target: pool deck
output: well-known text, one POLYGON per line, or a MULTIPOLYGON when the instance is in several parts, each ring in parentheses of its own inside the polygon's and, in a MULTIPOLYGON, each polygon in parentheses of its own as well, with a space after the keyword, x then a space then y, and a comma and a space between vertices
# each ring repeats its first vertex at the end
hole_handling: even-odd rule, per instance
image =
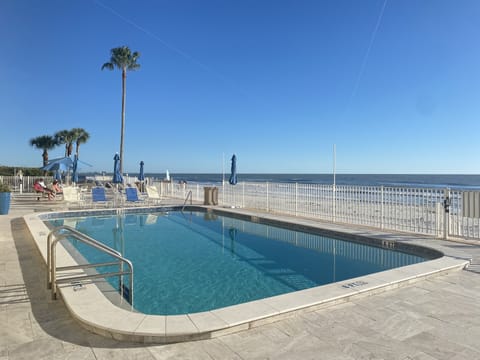
MULTIPOLYGON (((346 290, 359 292, 354 296, 349 296, 346 300, 334 301, 306 311, 297 311, 270 323, 253 314, 247 330, 230 334, 220 333, 211 339, 164 345, 142 344, 120 341, 91 333, 78 324, 62 300, 52 301, 46 286, 46 268, 23 218, 29 213, 62 209, 62 204, 46 201, 40 202, 14 201, 9 215, 0 215, 0 335, 0 359, 91 359, 120 358, 158 359, 179 358, 192 359, 313 358, 340 359, 376 358, 395 359, 471 359, 480 358, 480 275, 477 271, 480 258, 479 242, 450 242, 368 230, 361 228, 343 227, 322 223, 322 227, 378 236, 393 241, 408 241, 441 248, 450 255, 440 267, 450 270, 420 279, 417 270, 403 270, 403 282, 372 292, 351 288, 331 289, 335 292, 346 290), (469 271, 459 270, 457 264, 468 258, 474 258, 469 271)), ((376 279, 367 283, 379 285, 376 279)), ((389 277, 385 282, 397 281, 389 277)), ((347 285, 356 281, 346 281, 347 285)))

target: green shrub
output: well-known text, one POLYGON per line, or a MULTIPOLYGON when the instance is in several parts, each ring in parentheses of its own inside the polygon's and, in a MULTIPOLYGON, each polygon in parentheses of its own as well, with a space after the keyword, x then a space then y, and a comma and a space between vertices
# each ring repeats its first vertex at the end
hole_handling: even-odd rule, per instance
POLYGON ((5 184, 2 182, 0 182, 0 193, 2 193, 11 192, 10 187, 6 184, 5 184))

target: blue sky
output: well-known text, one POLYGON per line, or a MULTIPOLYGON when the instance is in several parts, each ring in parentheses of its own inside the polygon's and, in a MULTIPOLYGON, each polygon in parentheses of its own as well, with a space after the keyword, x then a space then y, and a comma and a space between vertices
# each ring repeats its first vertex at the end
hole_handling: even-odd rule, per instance
MULTIPOLYGON (((110 48, 125 45, 141 53, 139 71, 128 72, 124 170, 136 173, 142 159, 147 172, 202 173, 228 171, 231 154, 236 153, 239 173, 330 173, 333 165, 333 145, 336 144, 336 165, 338 173, 480 173, 480 1, 474 0, 262 0, 171 0, 167 1, 85 0, 1 0, 0 5, 0 116, 2 127, 0 134, 0 165, 41 167, 41 152, 29 146, 30 138, 80 126, 90 133, 91 139, 80 148, 80 158, 93 165, 85 171, 112 171, 114 153, 119 151, 121 99, 121 71, 101 71, 102 64, 110 59, 110 48)), ((63 147, 50 151, 50 158, 62 157, 63 147)))

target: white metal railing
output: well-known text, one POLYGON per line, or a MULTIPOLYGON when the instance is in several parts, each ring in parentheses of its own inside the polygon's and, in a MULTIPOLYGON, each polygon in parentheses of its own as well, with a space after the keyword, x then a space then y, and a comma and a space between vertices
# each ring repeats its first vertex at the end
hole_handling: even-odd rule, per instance
POLYGON ((192 199, 192 192, 191 190, 187 193, 187 197, 186 195, 185 200, 183 204, 182 211, 183 212, 188 201, 189 198, 190 200, 190 202, 191 206, 193 202, 192 199))
MULTIPOLYGON (((452 190, 440 188, 429 188, 382 186, 325 185, 319 184, 252 182, 241 182, 234 186, 225 183, 219 186, 219 202, 220 206, 246 208, 293 216, 310 218, 334 222, 367 226, 381 229, 422 234, 441 238, 449 237, 480 238, 480 219, 462 217, 462 190, 452 190), (449 212, 445 213, 444 202, 448 194, 450 202, 449 212)), ((193 201, 203 202, 203 186, 216 186, 209 184, 183 184, 170 183, 161 185, 162 196, 185 199, 186 194, 191 190, 193 201)))
MULTIPOLYGON (((2 182, 9 185, 13 192, 32 192, 34 182, 39 179, 43 179, 46 185, 53 183, 54 177, 50 176, 13 176, 0 176, 0 182, 2 182)), ((124 177, 124 184, 128 184, 132 186, 139 182, 138 178, 135 176, 128 176, 128 175, 124 177)), ((104 184, 112 181, 112 176, 104 176, 98 175, 94 177, 97 182, 104 184)), ((66 185, 71 183, 71 176, 67 175, 63 177, 66 181, 66 185)), ((149 184, 153 183, 153 178, 145 178, 145 184, 149 184)))
MULTIPOLYGON (((149 178, 148 183, 156 186, 161 196, 184 200, 191 190, 191 199, 195 202, 204 202, 204 187, 218 186, 218 198, 220 206, 246 208, 293 216, 304 217, 342 223, 362 225, 388 230, 401 231, 440 237, 458 237, 480 239, 480 219, 462 216, 462 198, 463 190, 451 190, 440 188, 399 187, 375 186, 333 185, 290 183, 241 182, 234 186, 227 183, 219 184, 178 183, 165 181, 155 182, 149 178), (445 214, 444 205, 447 192, 450 202, 449 212, 445 214)), ((24 192, 32 192, 33 182, 40 177, 24 176, 22 180, 17 176, 0 176, 0 180, 10 185, 17 193, 20 189, 20 179, 24 192)), ((46 182, 52 182, 52 178, 44 177, 46 182)))
POLYGON ((77 283, 82 280, 113 277, 118 275, 119 281, 119 290, 123 299, 124 293, 131 306, 133 306, 133 266, 130 261, 122 256, 120 252, 105 245, 69 226, 63 225, 52 229, 47 238, 47 286, 51 291, 53 300, 57 299, 57 283, 77 283), (69 266, 57 267, 56 262, 56 246, 59 241, 69 238, 69 236, 102 252, 116 259, 118 261, 89 264, 80 264, 69 266), (57 276, 58 271, 70 271, 78 269, 82 269, 104 267, 110 266, 117 266, 120 268, 116 272, 85 274, 77 274, 69 276, 64 276, 59 280, 57 276), (129 276, 129 288, 124 285, 123 278, 124 274, 129 276), (128 270, 124 270, 124 264, 128 266, 128 270))
POLYGON ((49 176, 21 176, 23 177, 17 176, 0 176, 0 181, 6 184, 10 187, 12 191, 18 193, 29 192, 33 192, 33 185, 36 180, 43 179, 45 184, 49 184, 53 182, 53 177, 49 176))

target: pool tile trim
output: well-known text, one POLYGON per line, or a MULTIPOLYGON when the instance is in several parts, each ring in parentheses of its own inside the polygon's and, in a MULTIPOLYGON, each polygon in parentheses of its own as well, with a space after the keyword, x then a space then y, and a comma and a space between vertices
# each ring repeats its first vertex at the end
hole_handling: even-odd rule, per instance
MULTIPOLYGON (((114 305, 105 296, 93 282, 85 283, 82 291, 75 291, 71 285, 63 284, 59 287, 58 292, 73 317, 86 328, 95 333, 112 339, 145 343, 168 343, 207 339, 245 330, 292 316, 349 301, 354 298, 372 295, 419 281, 427 277, 460 270, 466 267, 470 261, 468 256, 458 251, 454 253, 448 248, 426 242, 421 247, 421 251, 433 255, 445 254, 444 256, 424 262, 326 285, 200 313, 173 316, 151 315, 129 311, 114 305)), ((43 220, 63 216, 109 215, 117 213, 117 209, 72 211, 57 213, 28 214, 23 217, 46 264, 46 247, 49 230, 43 220)), ((261 215, 240 210, 213 210, 207 207, 207 211, 227 212, 239 217, 255 216, 265 222, 283 222, 286 220, 269 214, 261 215)), ((339 227, 329 224, 333 229, 325 229, 325 224, 295 218, 295 223, 300 228, 306 227, 324 232, 340 233, 339 227)), ((57 248, 57 262, 60 267, 77 263, 61 244, 57 248)), ((408 241, 415 238, 404 234, 393 241, 396 246, 406 246, 410 248, 419 246, 408 241)), ((355 229, 349 235, 359 241, 368 237, 358 235, 355 229)), ((146 208, 125 209, 125 213, 143 212, 146 208)), ((381 235, 371 236, 377 244, 382 242, 381 235)), ((156 207, 152 210, 175 210, 176 208, 156 207)), ((206 207, 192 207, 205 211, 206 207)))

